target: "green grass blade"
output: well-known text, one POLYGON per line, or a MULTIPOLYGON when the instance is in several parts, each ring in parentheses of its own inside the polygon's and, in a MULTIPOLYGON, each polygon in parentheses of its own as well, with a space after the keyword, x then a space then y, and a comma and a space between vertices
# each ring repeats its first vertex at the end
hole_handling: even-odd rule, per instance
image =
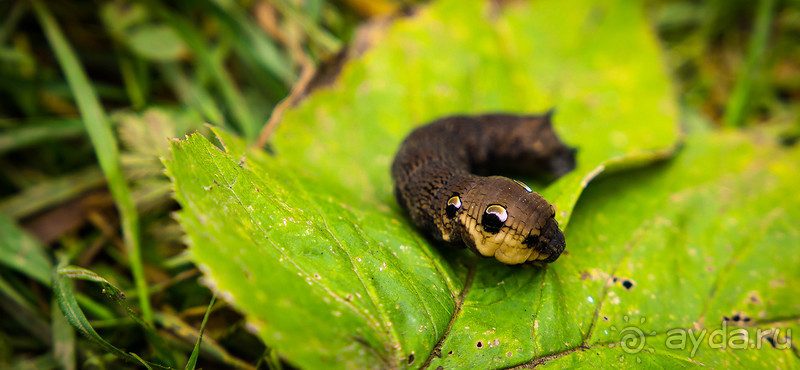
POLYGON ((149 325, 144 322, 140 316, 125 302, 125 296, 124 292, 111 283, 106 279, 92 271, 75 266, 65 266, 58 269, 58 273, 63 276, 73 279, 78 279, 90 281, 100 284, 103 288, 103 292, 110 298, 122 306, 133 320, 145 328, 149 325))
POLYGON ((8 314, 8 318, 17 323, 26 330, 35 338, 43 343, 50 344, 51 338, 51 333, 49 325, 34 306, 18 291, 11 284, 0 276, 0 308, 8 314))
POLYGON ((116 316, 110 309, 103 305, 80 293, 76 293, 76 298, 81 307, 88 312, 94 317, 101 320, 108 320, 112 319, 116 316))
POLYGON ((118 53, 118 60, 121 74, 123 79, 124 85, 132 105, 134 109, 140 110, 145 108, 147 101, 145 87, 142 83, 144 79, 140 79, 137 74, 136 63, 136 58, 130 55, 118 53))
POLYGON ((139 363, 149 370, 152 370, 152 368, 148 362, 144 360, 136 354, 132 353, 131 355, 136 359, 140 362, 139 363))
POLYGON ((45 354, 37 357, 27 358, 22 356, 14 361, 8 368, 10 370, 47 369, 52 369, 57 368, 58 364, 50 352, 45 354))
POLYGON ((117 141, 112 131, 108 118, 102 108, 95 92, 77 58, 50 12, 40 0, 34 0, 33 3, 36 14, 74 95, 91 140, 93 144, 101 167, 108 181, 110 190, 119 210, 125 244, 138 295, 143 317, 148 322, 152 322, 153 317, 140 253, 139 224, 137 211, 125 179, 122 173, 117 141))
POLYGON ((60 368, 66 370, 72 370, 76 369, 75 343, 75 332, 59 309, 57 301, 54 300, 51 305, 51 323, 53 335, 53 355, 60 368))
POLYGON ((169 24, 181 37, 195 55, 201 69, 214 80, 221 93, 226 105, 230 110, 235 122, 247 138, 254 139, 257 135, 261 125, 253 116, 244 97, 237 87, 231 74, 226 71, 222 62, 217 60, 212 52, 208 47, 200 32, 187 20, 163 7, 159 2, 147 1, 146 4, 169 24))
MULTIPOLYGON (((51 277, 52 265, 43 246, 37 240, 26 233, 17 226, 15 222, 0 211, 0 264, 16 270, 32 278, 42 284, 49 287, 51 283, 51 277)), ((84 295, 78 294, 76 298, 82 307, 99 319, 110 319, 115 316, 110 310, 94 301, 84 295)))
POLYGON ((323 29, 315 22, 302 12, 295 8, 295 6, 288 1, 284 0, 277 0, 270 3, 284 14, 299 24, 308 35, 311 40, 320 46, 326 53, 331 54, 339 50, 342 42, 323 29))
POLYGON ((144 329, 147 337, 153 345, 160 359, 172 367, 174 360, 168 351, 168 347, 165 341, 158 334, 152 325, 144 321, 142 317, 137 313, 133 309, 126 301, 124 292, 103 277, 92 271, 76 266, 65 266, 58 269, 58 274, 68 278, 85 280, 94 282, 100 284, 103 288, 104 294, 123 308, 131 319, 132 319, 144 329))
POLYGON ((52 280, 53 291, 59 307, 69 323, 74 328, 87 339, 107 351, 118 357, 132 362, 148 364, 146 366, 155 366, 161 368, 169 368, 166 366, 147 362, 134 354, 126 352, 112 345, 103 339, 92 327, 78 305, 72 288, 70 279, 58 272, 61 269, 57 269, 53 273, 52 280))
MULTIPOLYGON (((182 341, 186 343, 197 342, 200 337, 200 332, 177 316, 167 313, 161 312, 156 314, 155 318, 160 327, 170 332, 182 341)), ((207 358, 213 358, 220 361, 228 367, 232 368, 247 369, 254 369, 254 366, 234 356, 225 349, 222 345, 211 338, 206 337, 201 343, 200 348, 200 353, 207 358)))
POLYGON ((74 137, 82 135, 85 131, 83 124, 80 120, 74 119, 59 119, 57 120, 49 120, 37 122, 33 121, 25 122, 17 127, 5 130, 0 135, 0 154, 1 154, 17 149, 27 147, 49 140, 74 137))
POLYGON ((21 231, 14 221, 4 214, 0 212, 0 264, 18 271, 28 276, 45 285, 49 285, 50 281, 50 271, 52 265, 45 251, 38 241, 29 235, 21 231))
POLYGON ((26 188, 18 194, 0 201, 0 213, 16 218, 23 218, 49 207, 63 202, 77 196, 90 189, 102 186, 106 181, 102 171, 93 165, 92 167, 60 177, 47 180, 26 188))
POLYGON ((726 106, 724 118, 724 125, 730 127, 742 127, 751 107, 749 103, 753 94, 754 84, 762 67, 769 36, 769 32, 776 1, 774 0, 763 0, 758 3, 755 25, 755 30, 751 37, 746 62, 739 74, 734 90, 726 106))
POLYGON ((172 62, 160 63, 160 71, 178 97, 183 103, 196 109, 208 122, 212 122, 220 126, 225 127, 225 120, 223 114, 218 108, 210 94, 199 84, 192 81, 181 69, 178 63, 172 62))
POLYGON ((27 2, 16 2, 11 8, 5 16, 4 14, 2 25, 0 25, 0 45, 4 44, 8 38, 13 32, 22 16, 26 13, 28 6, 27 2))
POLYGON ((253 23, 252 18, 238 3, 231 1, 214 0, 209 2, 214 6, 215 13, 221 21, 236 32, 239 37, 236 41, 246 45, 248 53, 254 56, 254 60, 265 70, 270 71, 280 78, 283 82, 290 86, 296 79, 295 73, 293 72, 291 62, 265 34, 261 29, 253 23))
POLYGON ((199 335, 196 343, 188 361, 185 367, 186 370, 194 370, 196 365, 197 359, 200 351, 200 347, 202 342, 202 336, 204 332, 206 324, 210 314, 212 308, 215 302, 216 298, 216 294, 214 294, 209 304, 204 316, 200 329, 199 335))
POLYGON ((262 355, 259 359, 256 365, 256 369, 260 369, 262 364, 266 365, 267 368, 273 370, 282 370, 283 368, 282 364, 278 356, 277 351, 270 347, 267 347, 262 355))

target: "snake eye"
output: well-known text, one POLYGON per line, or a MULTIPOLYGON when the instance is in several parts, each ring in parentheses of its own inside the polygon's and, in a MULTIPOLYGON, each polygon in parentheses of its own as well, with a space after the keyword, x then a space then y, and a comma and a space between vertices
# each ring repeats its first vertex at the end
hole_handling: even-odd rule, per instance
POLYGON ((453 218, 458 210, 461 208, 462 204, 460 197, 456 194, 454 195, 448 199, 446 206, 446 214, 448 218, 453 218))
POLYGON ((508 218, 507 210, 503 206, 494 204, 487 207, 487 208, 483 216, 482 223, 484 230, 490 233, 495 234, 498 232, 508 218))

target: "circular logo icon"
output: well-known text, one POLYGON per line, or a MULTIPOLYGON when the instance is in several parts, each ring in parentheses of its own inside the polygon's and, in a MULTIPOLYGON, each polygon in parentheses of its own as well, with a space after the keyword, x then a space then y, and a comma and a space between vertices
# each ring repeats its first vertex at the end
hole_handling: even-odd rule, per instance
POLYGON ((645 336, 644 332, 640 329, 636 327, 627 327, 620 331, 620 346, 626 353, 631 354, 640 352, 644 348, 645 344, 645 336))

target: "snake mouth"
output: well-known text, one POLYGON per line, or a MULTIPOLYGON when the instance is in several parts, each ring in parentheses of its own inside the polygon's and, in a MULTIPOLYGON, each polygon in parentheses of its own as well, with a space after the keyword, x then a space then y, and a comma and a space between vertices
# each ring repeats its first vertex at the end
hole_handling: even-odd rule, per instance
POLYGON ((535 248, 543 258, 538 259, 545 263, 550 263, 556 260, 562 253, 566 247, 565 238, 563 232, 559 229, 557 221, 553 218, 549 218, 545 225, 540 236, 538 248, 535 248))
POLYGON ((565 248, 565 241, 564 236, 554 218, 549 218, 546 222, 540 233, 536 234, 532 234, 527 237, 523 243, 527 247, 533 250, 526 262, 532 262, 549 263, 555 261, 561 254, 565 248))

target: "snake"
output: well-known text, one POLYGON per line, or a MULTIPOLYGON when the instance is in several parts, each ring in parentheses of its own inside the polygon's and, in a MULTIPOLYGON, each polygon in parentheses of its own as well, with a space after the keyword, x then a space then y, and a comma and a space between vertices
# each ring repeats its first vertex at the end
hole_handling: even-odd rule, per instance
POLYGON ((467 247, 478 255, 495 259, 508 265, 543 265, 555 261, 566 248, 565 237, 556 220, 556 208, 523 182, 491 173, 523 173, 553 180, 574 169, 576 150, 562 142, 553 128, 553 109, 543 114, 523 115, 500 113, 446 116, 414 129, 401 144, 393 160, 391 171, 395 186, 394 191, 398 204, 405 209, 416 226, 436 239, 462 248, 467 247))

